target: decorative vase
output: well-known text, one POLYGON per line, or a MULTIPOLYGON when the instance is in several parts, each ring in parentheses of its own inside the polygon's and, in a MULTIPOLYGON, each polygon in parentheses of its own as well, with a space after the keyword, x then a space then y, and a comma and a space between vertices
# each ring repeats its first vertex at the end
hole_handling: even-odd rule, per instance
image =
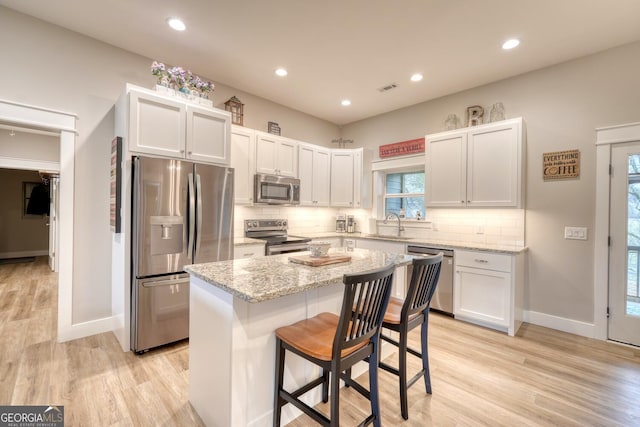
POLYGON ((163 75, 159 78, 158 83, 159 85, 168 88, 170 83, 169 77, 167 75, 163 75))
POLYGON ((445 122, 445 126, 446 130, 454 130, 457 128, 457 124, 458 120, 456 114, 449 114, 445 122))
POLYGON ((490 122, 500 121, 505 119, 504 111, 504 107, 502 103, 498 102, 494 104, 493 105, 490 111, 490 122))

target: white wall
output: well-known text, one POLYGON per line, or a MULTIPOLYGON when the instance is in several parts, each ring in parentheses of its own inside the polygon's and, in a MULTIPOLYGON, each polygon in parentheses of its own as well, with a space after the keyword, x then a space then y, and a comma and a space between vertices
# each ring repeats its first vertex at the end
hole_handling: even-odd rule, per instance
MULTIPOLYGON (((109 166, 110 142, 114 135, 114 104, 127 82, 153 88, 156 79, 150 74, 151 59, 139 56, 4 8, 0 6, 0 51, 5 59, 0 70, 0 96, 7 100, 76 113, 78 117, 75 160, 75 199, 73 298, 72 320, 74 324, 111 316, 111 232, 109 226, 109 166)), ((220 105, 235 93, 245 104, 245 125, 264 130, 269 120, 278 122, 284 136, 305 140, 319 144, 330 145, 330 140, 339 135, 338 126, 216 83, 216 90, 212 97, 214 105, 220 105)), ((215 76, 202 76, 215 82, 215 76)), ((172 64, 188 68, 190 64, 172 64)))
POLYGON ((525 304, 530 311, 591 323, 594 319, 594 290, 593 281, 595 197, 595 127, 640 121, 640 83, 640 42, 459 93, 344 126, 342 137, 355 140, 356 145, 370 147, 376 151, 379 145, 416 138, 444 130, 445 117, 452 112, 464 118, 466 107, 473 105, 483 105, 487 114, 493 102, 504 102, 507 118, 523 116, 527 126, 526 243, 528 247, 528 285, 525 304), (542 153, 579 148, 581 155, 581 177, 575 180, 548 182, 542 180, 542 153), (589 241, 563 240, 564 225, 589 227, 589 241))

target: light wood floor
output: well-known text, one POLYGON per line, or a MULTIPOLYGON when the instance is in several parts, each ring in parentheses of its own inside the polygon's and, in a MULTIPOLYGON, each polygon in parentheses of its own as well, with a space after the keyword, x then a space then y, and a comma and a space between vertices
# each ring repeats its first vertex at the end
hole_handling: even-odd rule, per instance
MULTIPOLYGON (((422 383, 418 383, 409 390, 410 419, 404 422, 400 415, 396 377, 380 371, 383 426, 640 426, 640 350, 563 333, 531 325, 524 325, 516 337, 431 314, 430 354, 433 395, 425 395, 422 383)), ((183 342, 138 356, 121 351, 113 334, 109 333, 61 344, 55 342, 57 294, 56 276, 48 271, 45 258, 39 258, 35 263, 0 266, 0 405, 51 404, 65 405, 66 426, 201 426, 202 422, 188 404, 188 344, 183 342)), ((348 388, 341 391, 342 426, 356 425, 367 408, 368 402, 348 388)), ((313 422, 303 416, 291 423, 291 427, 312 426, 313 422)), ((417 370, 418 362, 416 358, 412 368, 417 370)))

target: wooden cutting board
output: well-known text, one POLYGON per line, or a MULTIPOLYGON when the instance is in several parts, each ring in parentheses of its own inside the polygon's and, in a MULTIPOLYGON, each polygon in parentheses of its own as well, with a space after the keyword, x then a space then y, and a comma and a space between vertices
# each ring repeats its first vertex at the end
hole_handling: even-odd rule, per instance
POLYGON ((289 261, 294 263, 317 267, 317 266, 321 266, 339 263, 348 262, 351 260, 351 256, 347 255, 335 254, 331 254, 325 257, 312 257, 308 255, 302 256, 293 256, 289 257, 289 261))

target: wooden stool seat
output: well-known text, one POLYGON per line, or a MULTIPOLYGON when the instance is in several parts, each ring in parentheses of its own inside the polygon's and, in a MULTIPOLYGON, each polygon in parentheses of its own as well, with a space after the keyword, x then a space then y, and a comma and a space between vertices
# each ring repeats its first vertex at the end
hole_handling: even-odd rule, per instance
MULTIPOLYGON (((325 312, 311 318, 299 321, 291 325, 279 328, 275 332, 277 337, 284 342, 297 350, 306 354, 316 359, 324 361, 330 361, 332 357, 333 344, 340 318, 334 314, 325 312)), ((369 341, 365 341, 356 346, 342 350, 342 358, 367 345, 369 341)))
MULTIPOLYGON (((401 324, 401 316, 404 300, 399 298, 391 297, 389 303, 387 310, 384 316, 384 324, 401 324)), ((419 316, 419 313, 415 313, 409 317, 411 318, 419 316)))

